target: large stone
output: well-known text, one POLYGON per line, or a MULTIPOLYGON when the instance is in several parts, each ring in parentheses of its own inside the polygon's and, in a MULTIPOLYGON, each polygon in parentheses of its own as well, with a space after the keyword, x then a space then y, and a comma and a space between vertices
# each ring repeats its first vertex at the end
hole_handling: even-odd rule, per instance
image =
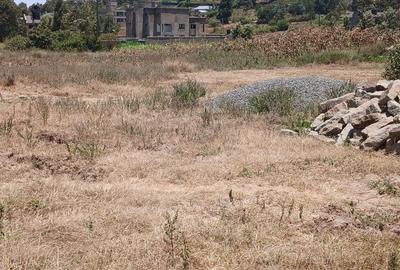
POLYGON ((350 123, 346 125, 338 136, 336 143, 338 145, 342 145, 347 141, 349 140, 351 136, 353 131, 354 131, 354 128, 350 123))
POLYGON ((394 116, 400 113, 400 104, 397 102, 393 100, 389 100, 387 103, 387 110, 389 114, 394 116))
POLYGON ((337 141, 336 140, 322 135, 319 135, 318 132, 314 131, 312 131, 308 134, 311 138, 312 137, 320 141, 327 143, 333 144, 337 141))
POLYGON ((348 111, 339 111, 331 118, 322 123, 315 128, 315 131, 319 132, 321 129, 328 125, 334 124, 337 123, 344 123, 343 121, 343 117, 348 114, 348 111))
POLYGON ((376 92, 366 93, 366 95, 367 97, 372 99, 373 98, 378 98, 378 99, 382 97, 382 95, 386 92, 384 91, 374 91, 376 92))
POLYGON ((392 81, 385 80, 382 80, 378 81, 375 87, 376 91, 384 91, 386 90, 391 86, 392 82, 392 81))
POLYGON ((325 113, 325 119, 328 119, 333 117, 337 112, 342 111, 346 111, 348 110, 348 106, 346 102, 343 102, 336 105, 325 113))
POLYGON ((346 102, 349 108, 356 108, 360 106, 369 100, 370 100, 370 97, 355 97, 353 98, 346 101, 346 102))
POLYGON ((367 114, 363 113, 365 114, 357 114, 350 118, 350 122, 353 127, 358 129, 362 129, 372 124, 381 120, 382 116, 380 113, 375 113, 367 114))
POLYGON ((297 136, 299 135, 298 132, 288 129, 281 129, 280 132, 281 135, 286 136, 297 136))
POLYGON ((394 100, 400 93, 400 80, 395 80, 391 85, 384 93, 379 100, 379 104, 382 108, 386 108, 386 106, 389 100, 394 100))
POLYGON ((382 119, 377 122, 370 125, 363 129, 361 132, 364 137, 368 137, 371 134, 375 132, 376 132, 383 127, 393 123, 393 116, 387 117, 383 115, 382 114, 382 119))
POLYGON ((368 150, 377 150, 383 146, 384 146, 386 141, 389 137, 389 132, 394 129, 400 127, 400 124, 391 124, 382 128, 371 134, 370 135, 361 145, 361 149, 368 150))
POLYGON ((353 93, 349 93, 337 98, 331 99, 323 102, 319 104, 319 108, 321 113, 327 112, 329 110, 334 107, 334 106, 343 102, 345 102, 353 98, 356 95, 353 93))
POLYGON ((389 133, 389 136, 391 139, 398 140, 400 139, 400 128, 396 128, 392 129, 389 133))
POLYGON ((325 114, 321 114, 317 116, 311 124, 310 128, 311 126, 311 129, 315 130, 313 129, 315 129, 324 122, 325 116, 325 114))
POLYGON ((363 85, 362 86, 362 90, 366 91, 364 92, 369 92, 369 93, 377 91, 376 86, 376 84, 366 83, 363 85))
POLYGON ((337 122, 336 123, 332 123, 323 127, 323 128, 319 130, 319 134, 326 136, 334 136, 338 134, 342 131, 343 126, 341 123, 337 122))
POLYGON ((397 140, 390 138, 386 141, 385 150, 385 152, 389 154, 400 154, 400 144, 397 140))

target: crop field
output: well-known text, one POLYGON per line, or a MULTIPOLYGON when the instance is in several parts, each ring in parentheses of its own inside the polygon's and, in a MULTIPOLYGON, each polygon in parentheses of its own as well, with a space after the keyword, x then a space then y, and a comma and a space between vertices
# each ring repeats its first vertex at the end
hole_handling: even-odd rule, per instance
POLYGON ((206 109, 208 99, 243 85, 265 79, 316 75, 356 82, 379 80, 383 71, 383 64, 376 60, 378 47, 365 49, 371 39, 366 39, 358 45, 341 47, 333 44, 284 57, 273 58, 265 51, 253 49, 254 55, 243 53, 236 43, 202 45, 174 45, 147 49, 78 54, 38 51, 14 52, 0 51, 0 269, 398 269, 400 262, 400 197, 399 158, 378 152, 368 153, 349 147, 339 147, 304 136, 293 137, 281 135, 279 131, 284 125, 277 116, 230 110, 215 112, 206 109), (187 88, 194 89, 195 97, 184 95, 187 88), (309 58, 311 52, 320 53, 321 59, 309 58), (331 56, 332 51, 340 52, 339 56, 331 56), (216 54, 212 56, 205 54, 212 51, 216 54), (259 53, 263 58, 253 58, 259 53))

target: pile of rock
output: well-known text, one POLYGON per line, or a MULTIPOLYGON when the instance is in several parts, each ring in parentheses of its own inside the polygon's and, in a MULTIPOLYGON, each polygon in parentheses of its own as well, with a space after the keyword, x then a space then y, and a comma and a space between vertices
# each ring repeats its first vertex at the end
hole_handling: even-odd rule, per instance
POLYGON ((392 81, 383 80, 373 85, 366 84, 358 86, 354 93, 350 93, 337 98, 328 100, 320 104, 320 114, 312 123, 310 135, 322 137, 323 136, 335 139, 337 145, 349 143, 365 150, 375 150, 384 149, 389 153, 395 153, 400 154, 400 80, 392 81))

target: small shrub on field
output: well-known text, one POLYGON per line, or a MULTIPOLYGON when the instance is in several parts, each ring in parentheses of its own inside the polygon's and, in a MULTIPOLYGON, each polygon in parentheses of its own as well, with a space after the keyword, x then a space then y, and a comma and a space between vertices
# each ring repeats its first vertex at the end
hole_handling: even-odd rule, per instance
POLYGON ((97 79, 104 83, 109 84, 118 83, 116 82, 120 81, 120 75, 116 70, 106 69, 102 69, 100 70, 99 70, 96 77, 97 77, 97 79))
POLYGON ((83 143, 66 143, 65 145, 67 149, 67 152, 72 156, 80 156, 84 158, 92 159, 99 155, 105 151, 105 146, 94 142, 85 142, 83 143))
POLYGON ((5 87, 9 87, 15 85, 15 76, 12 74, 4 74, 5 79, 4 80, 3 84, 5 87))
POLYGON ((108 33, 106 34, 101 34, 98 39, 98 41, 102 49, 105 50, 109 51, 115 48, 117 44, 116 35, 113 33, 108 33))
POLYGON ((388 79, 393 80, 400 79, 400 44, 395 46, 390 50, 385 70, 384 76, 388 79))
POLYGON ((284 31, 288 30, 289 26, 289 22, 285 19, 280 19, 282 20, 278 20, 275 24, 277 31, 284 31))
POLYGON ((256 25, 253 30, 253 33, 254 35, 268 33, 274 32, 276 31, 275 27, 269 25, 265 25, 261 24, 260 25, 256 25))
POLYGON ((232 36, 234 39, 238 38, 242 38, 247 40, 252 38, 253 36, 253 27, 249 24, 244 25, 238 24, 232 31, 232 36))
POLYGON ((400 195, 400 187, 388 180, 384 180, 382 181, 374 181, 370 183, 370 187, 376 189, 379 195, 383 195, 398 196, 400 195))
POLYGON ((206 89, 201 84, 197 82, 192 80, 188 80, 188 81, 173 86, 174 90, 172 97, 172 100, 178 108, 185 107, 191 107, 197 104, 200 97, 204 97, 206 93, 206 89))
POLYGON ((349 81, 342 86, 338 88, 334 88, 326 91, 325 94, 326 99, 331 99, 339 97, 352 92, 355 90, 356 85, 350 81, 349 81))
POLYGON ((294 107, 295 95, 293 91, 289 89, 274 89, 257 96, 253 97, 250 101, 250 105, 253 110, 259 113, 270 113, 277 114, 281 116, 285 116, 290 115, 293 111, 294 107))
POLYGON ((58 51, 77 51, 79 52, 88 50, 87 38, 83 33, 79 33, 70 31, 57 31, 52 33, 51 37, 52 41, 52 49, 58 51))
POLYGON ((30 40, 26 37, 19 35, 17 35, 6 40, 5 43, 5 47, 6 49, 14 51, 25 50, 29 48, 30 48, 31 44, 30 40))
POLYGON ((10 117, 4 120, 0 121, 0 135, 10 136, 12 132, 14 125, 14 117, 10 117))

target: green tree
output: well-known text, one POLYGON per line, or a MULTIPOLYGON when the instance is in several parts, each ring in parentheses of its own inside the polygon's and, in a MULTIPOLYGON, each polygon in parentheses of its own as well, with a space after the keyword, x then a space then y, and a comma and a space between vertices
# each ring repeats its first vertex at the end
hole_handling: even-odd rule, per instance
POLYGON ((0 41, 3 41, 6 37, 14 35, 18 32, 18 22, 20 15, 21 17, 20 11, 16 4, 15 4, 13 0, 0 0, 0 41))
POLYGON ((56 0, 55 4, 54 5, 54 13, 52 30, 55 31, 57 31, 61 29, 62 27, 63 16, 64 16, 66 12, 63 0, 56 0))
POLYGON ((400 22, 399 20, 400 16, 400 12, 398 9, 397 11, 395 10, 391 7, 389 7, 384 13, 383 23, 383 27, 385 28, 392 29, 396 29, 400 28, 400 22))
POLYGON ((360 22, 360 27, 363 29, 370 28, 374 26, 375 26, 375 20, 373 15, 371 11, 370 10, 363 13, 362 14, 360 22))
POLYGON ((101 20, 101 32, 104 33, 117 33, 119 30, 119 25, 115 23, 114 17, 111 15, 107 15, 105 16, 100 18, 101 20))
POLYGON ((229 23, 229 18, 231 17, 232 13, 232 0, 221 0, 218 10, 217 18, 221 21, 221 23, 225 24, 229 23))

